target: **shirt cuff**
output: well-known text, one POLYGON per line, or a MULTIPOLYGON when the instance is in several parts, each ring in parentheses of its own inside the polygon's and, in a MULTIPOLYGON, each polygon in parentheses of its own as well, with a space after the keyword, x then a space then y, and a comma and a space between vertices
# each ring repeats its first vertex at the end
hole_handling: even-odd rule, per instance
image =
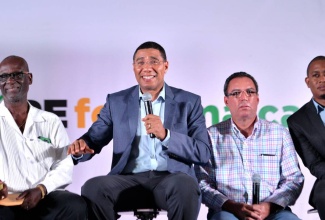
POLYGON ((75 160, 81 160, 79 159, 83 158, 83 153, 81 156, 77 157, 73 155, 70 156, 75 160))
POLYGON ((168 146, 170 138, 170 132, 167 128, 166 131, 167 133, 165 139, 162 141, 161 142, 164 147, 168 148, 168 146))

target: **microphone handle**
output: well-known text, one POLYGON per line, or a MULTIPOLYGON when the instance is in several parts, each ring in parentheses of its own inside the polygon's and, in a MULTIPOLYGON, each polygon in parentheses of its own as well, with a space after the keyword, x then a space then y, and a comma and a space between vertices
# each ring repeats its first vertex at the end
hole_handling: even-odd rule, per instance
POLYGON ((260 184, 255 182, 253 182, 253 204, 259 204, 260 202, 259 193, 260 195, 260 184))
MULTIPOLYGON (((146 101, 144 102, 145 106, 146 115, 151 114, 153 114, 152 105, 151 101, 149 100, 150 101, 146 101)), ((150 138, 155 138, 156 136, 154 134, 150 133, 149 136, 150 134, 150 138)))

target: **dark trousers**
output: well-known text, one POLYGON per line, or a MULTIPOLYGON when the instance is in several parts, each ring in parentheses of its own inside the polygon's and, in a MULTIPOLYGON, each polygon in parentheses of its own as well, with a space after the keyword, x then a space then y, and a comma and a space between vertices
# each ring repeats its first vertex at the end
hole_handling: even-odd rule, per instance
POLYGON ((324 220, 325 220, 325 180, 323 180, 317 179, 313 187, 310 197, 309 203, 318 210, 318 213, 321 219, 324 220))
POLYGON ((116 211, 118 206, 123 207, 136 207, 141 197, 149 192, 152 196, 158 208, 166 210, 167 212, 168 219, 173 220, 196 220, 199 212, 200 204, 200 192, 197 180, 186 174, 182 173, 175 173, 152 171, 147 172, 127 175, 111 175, 95 177, 87 181, 83 186, 81 190, 81 194, 87 202, 88 206, 88 220, 113 220, 117 219, 116 211))
POLYGON ((27 210, 21 208, 21 206, 0 206, 0 220, 73 220, 85 220, 87 217, 87 207, 86 203, 81 196, 67 191, 54 191, 45 196, 33 209, 27 210))

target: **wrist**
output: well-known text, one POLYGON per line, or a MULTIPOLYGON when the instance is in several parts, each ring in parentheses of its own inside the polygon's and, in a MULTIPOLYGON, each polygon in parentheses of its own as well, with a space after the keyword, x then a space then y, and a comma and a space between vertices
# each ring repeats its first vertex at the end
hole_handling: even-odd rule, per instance
POLYGON ((47 191, 45 186, 41 184, 40 184, 36 186, 38 187, 36 188, 40 189, 41 193, 41 197, 42 195, 41 199, 42 199, 47 195, 47 191))

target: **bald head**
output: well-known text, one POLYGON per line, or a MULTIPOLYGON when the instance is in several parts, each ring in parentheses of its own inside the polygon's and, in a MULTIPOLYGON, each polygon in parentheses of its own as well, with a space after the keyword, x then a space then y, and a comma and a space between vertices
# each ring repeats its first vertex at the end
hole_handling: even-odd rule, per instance
POLYGON ((27 63, 25 59, 21 57, 12 55, 5 58, 0 64, 0 74, 3 73, 7 72, 6 69, 7 66, 16 67, 14 68, 20 69, 20 70, 25 72, 29 72, 29 68, 27 63))

